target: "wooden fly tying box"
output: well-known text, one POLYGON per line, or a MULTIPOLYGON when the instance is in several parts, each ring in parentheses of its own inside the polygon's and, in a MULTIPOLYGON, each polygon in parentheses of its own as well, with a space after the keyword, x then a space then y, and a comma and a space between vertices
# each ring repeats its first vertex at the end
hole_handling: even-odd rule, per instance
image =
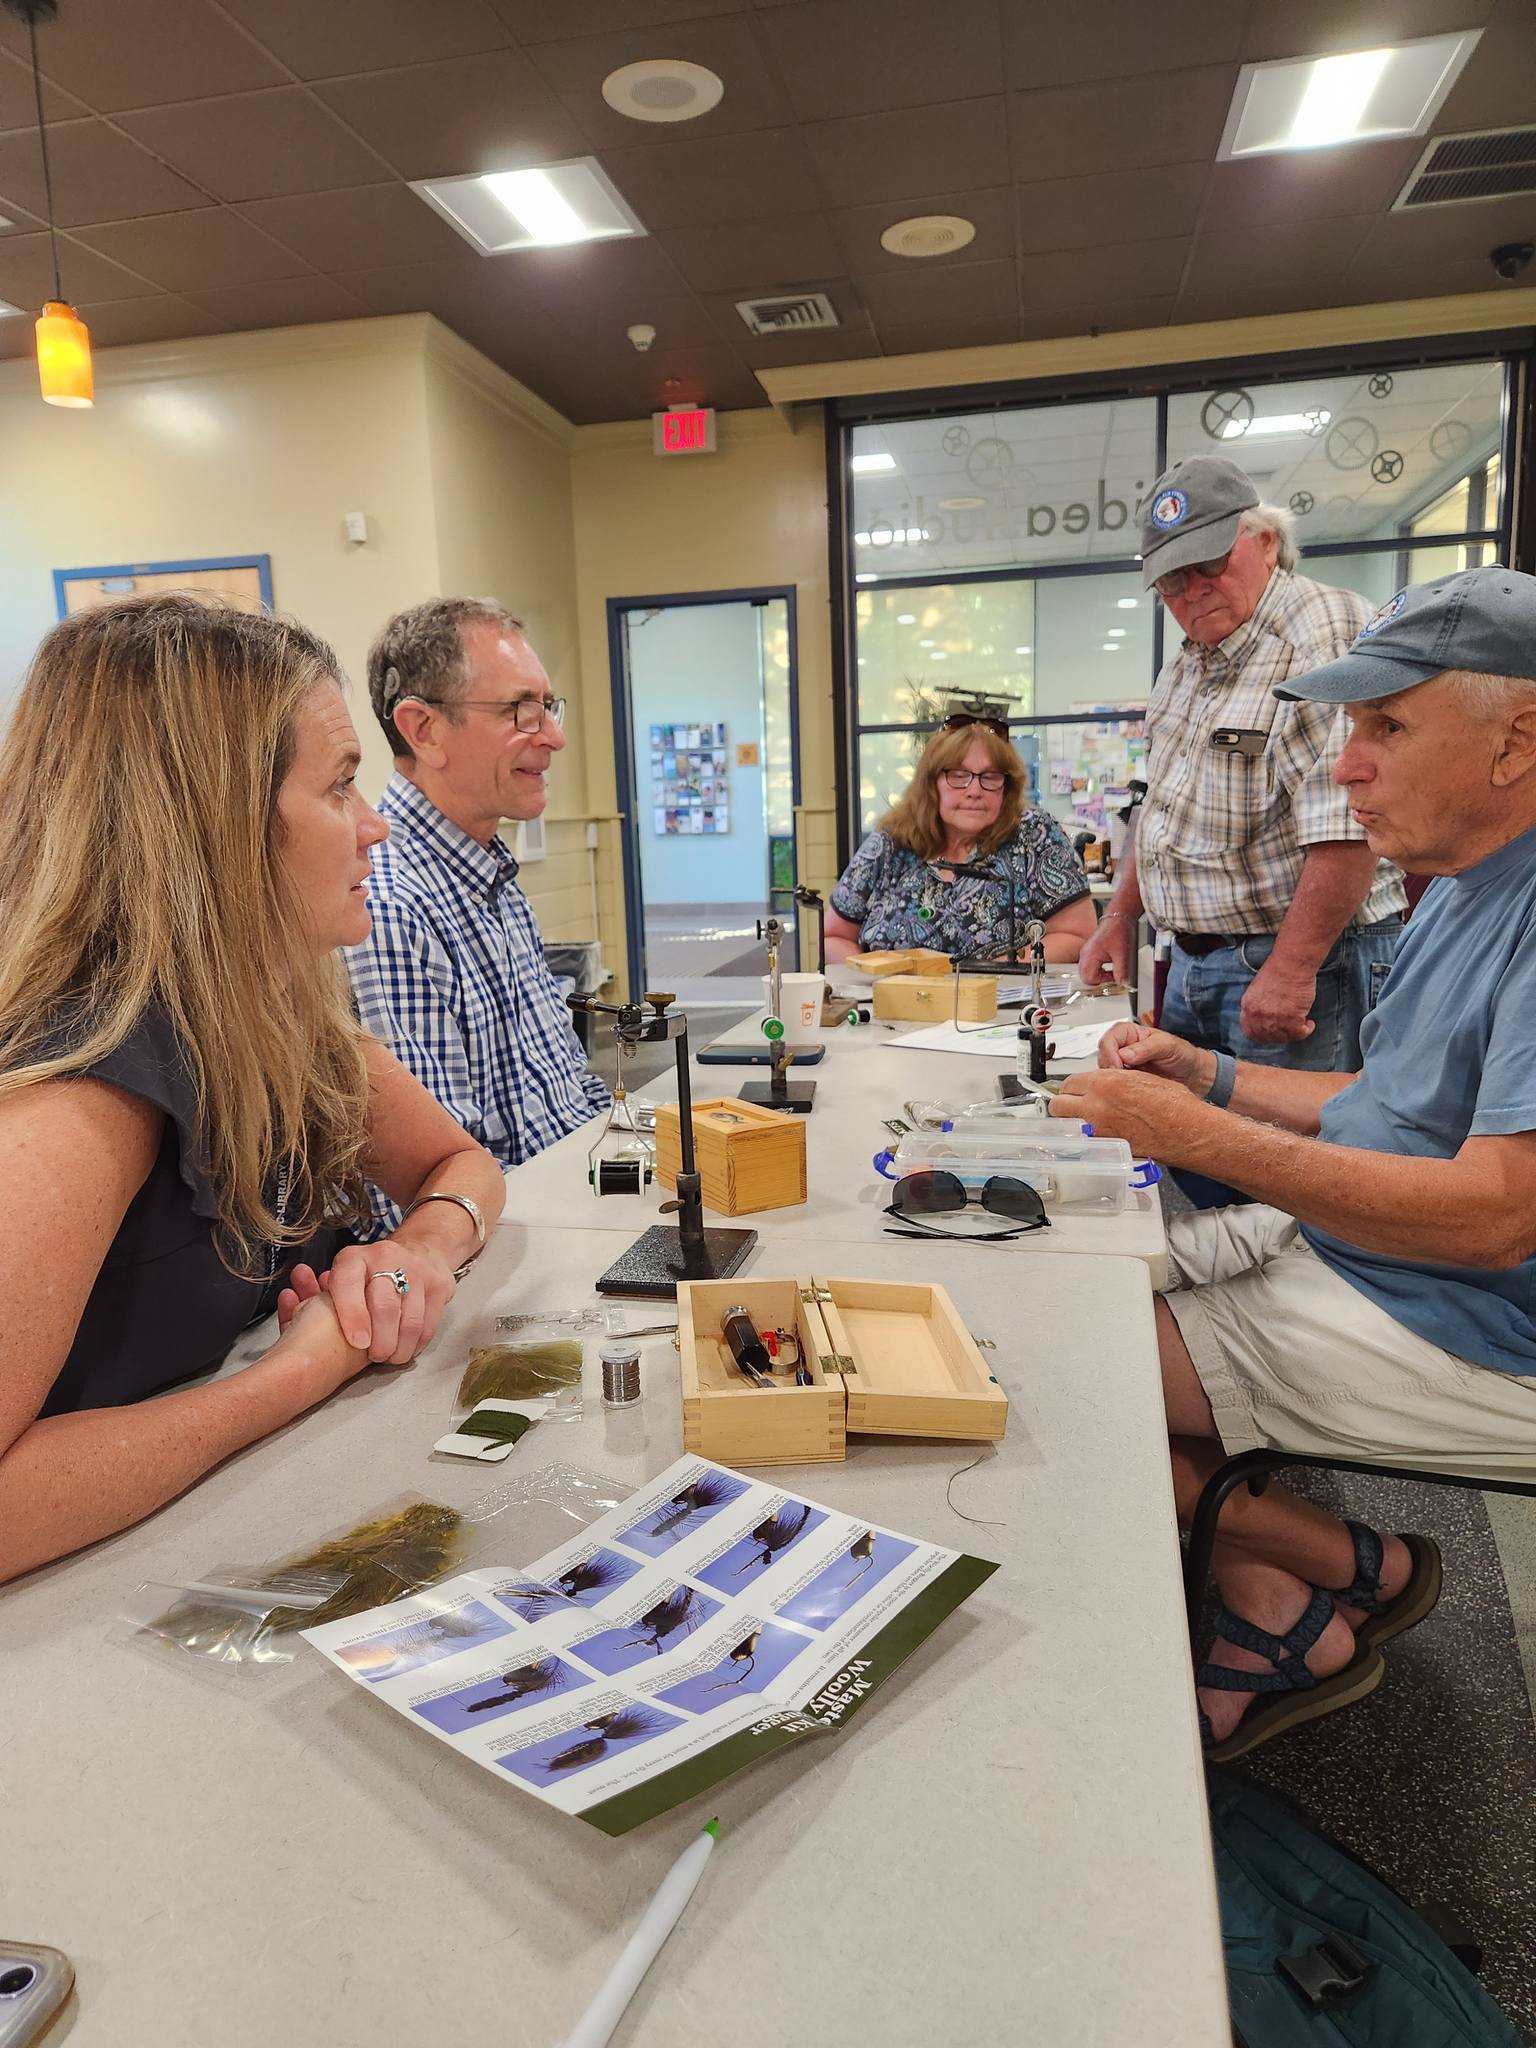
POLYGON ((1006 1430, 1008 1403, 944 1288, 924 1283, 800 1278, 679 1282, 678 1301, 684 1449, 731 1465, 758 1465, 844 1459, 847 1436, 865 1434, 968 1441, 1000 1440, 1006 1430), (773 1391, 754 1386, 740 1374, 720 1336, 722 1317, 739 1304, 760 1330, 784 1327, 801 1341, 814 1385, 796 1387, 792 1369, 775 1371, 773 1391))
POLYGON ((876 980, 895 974, 949 975, 952 971, 952 963, 948 955, 933 949, 909 947, 855 953, 847 957, 843 964, 876 980))
MULTIPOLYGON (((803 1203, 807 1198, 805 1118, 734 1098, 695 1102, 692 1115, 694 1145, 705 1207, 730 1216, 803 1203)), ((674 1190, 681 1165, 680 1117, 676 1103, 657 1107, 655 1177, 668 1191, 674 1190)))
POLYGON ((899 973, 876 981, 873 993, 874 1015, 881 1020, 937 1023, 955 1018, 968 1023, 991 1022, 997 1015, 997 977, 989 975, 936 976, 899 973))

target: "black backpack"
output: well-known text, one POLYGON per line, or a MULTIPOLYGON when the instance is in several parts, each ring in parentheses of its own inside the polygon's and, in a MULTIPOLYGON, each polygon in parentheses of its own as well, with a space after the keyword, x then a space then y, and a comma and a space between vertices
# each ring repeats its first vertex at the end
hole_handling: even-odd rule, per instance
POLYGON ((1444 1915, 1415 1913, 1397 1893, 1322 1833, 1290 1802, 1236 1773, 1208 1772, 1209 1802, 1231 2014, 1239 2048, 1522 2048, 1522 2038, 1472 1975, 1480 1958, 1444 1915))

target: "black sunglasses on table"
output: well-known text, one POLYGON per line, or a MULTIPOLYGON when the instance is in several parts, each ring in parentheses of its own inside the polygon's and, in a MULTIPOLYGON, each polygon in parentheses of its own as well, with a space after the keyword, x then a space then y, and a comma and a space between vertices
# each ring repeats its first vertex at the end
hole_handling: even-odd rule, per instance
POLYGON ((1040 1194, 1030 1183, 1008 1176, 991 1176, 979 1190, 968 1189, 958 1176, 941 1168, 904 1175, 895 1185, 885 1214, 910 1227, 904 1231, 887 1231, 890 1235, 949 1238, 956 1241, 997 1242, 1051 1226, 1040 1194), (1009 1227, 1001 1231, 972 1233, 937 1230, 927 1221, 932 1216, 961 1212, 973 1205, 1006 1220, 1009 1227))

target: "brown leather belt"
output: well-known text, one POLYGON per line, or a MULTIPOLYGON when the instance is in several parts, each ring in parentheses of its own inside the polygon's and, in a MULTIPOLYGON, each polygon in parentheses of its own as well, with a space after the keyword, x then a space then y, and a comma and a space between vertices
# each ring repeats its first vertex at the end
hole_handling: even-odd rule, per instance
POLYGON ((1191 933, 1174 933, 1173 940, 1180 949, 1195 957, 1202 957, 1220 949, 1240 947, 1250 936, 1273 936, 1269 935, 1234 935, 1191 933))

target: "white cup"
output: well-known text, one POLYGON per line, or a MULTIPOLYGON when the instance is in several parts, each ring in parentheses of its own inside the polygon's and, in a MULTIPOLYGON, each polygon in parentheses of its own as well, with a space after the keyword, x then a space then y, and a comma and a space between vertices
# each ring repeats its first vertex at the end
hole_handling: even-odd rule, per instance
MULTIPOLYGON (((813 973, 786 973, 781 976, 781 1016, 785 1028, 784 1041, 790 1047, 804 1047, 821 1044, 823 1040, 821 1014, 825 988, 825 976, 813 973)), ((771 980, 765 976, 763 982, 765 1006, 771 1002, 771 980)))

